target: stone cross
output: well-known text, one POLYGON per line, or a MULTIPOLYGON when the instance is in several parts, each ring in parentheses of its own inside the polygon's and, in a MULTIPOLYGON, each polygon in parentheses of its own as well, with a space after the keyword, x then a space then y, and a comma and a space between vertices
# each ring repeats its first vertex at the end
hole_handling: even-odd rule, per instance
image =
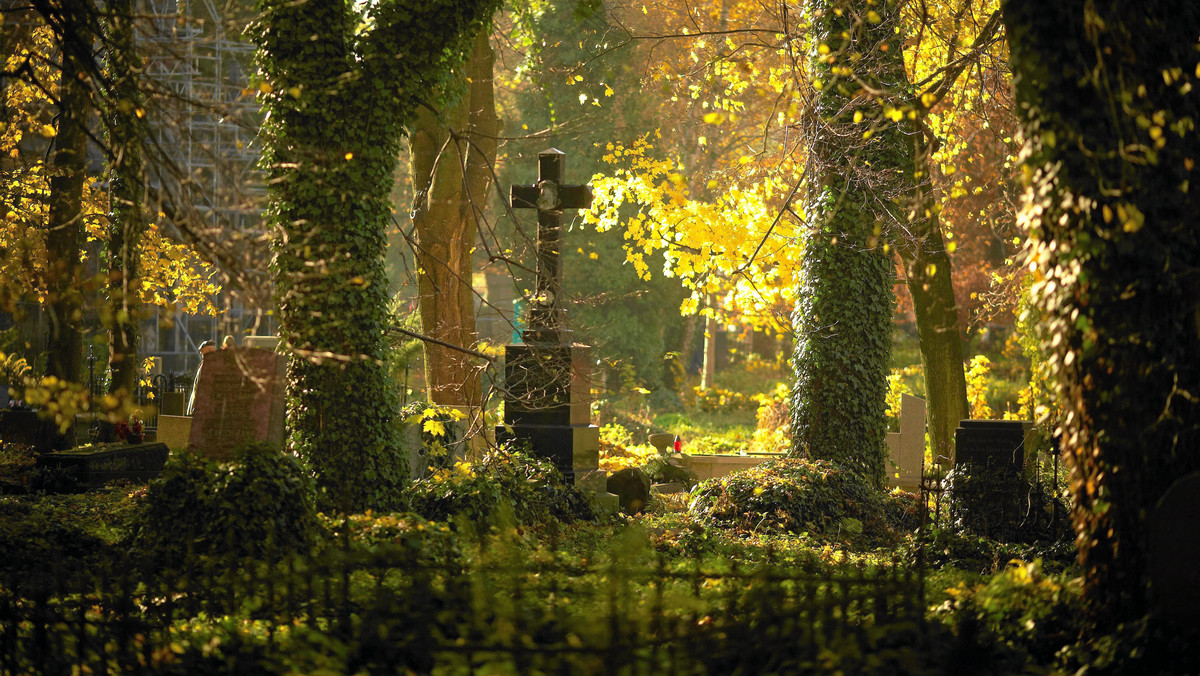
POLYGON ((510 193, 510 207, 538 209, 536 284, 526 341, 557 343, 562 339, 560 332, 566 328, 559 301, 562 285, 560 245, 562 210, 567 209, 583 209, 591 207, 592 189, 586 185, 563 185, 566 154, 554 147, 538 153, 539 176, 536 185, 512 185, 510 193))

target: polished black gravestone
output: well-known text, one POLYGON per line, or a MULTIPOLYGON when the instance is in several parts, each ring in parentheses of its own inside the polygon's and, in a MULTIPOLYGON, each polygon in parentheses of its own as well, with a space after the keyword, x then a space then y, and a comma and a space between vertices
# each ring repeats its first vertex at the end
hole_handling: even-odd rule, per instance
POLYGON ((966 464, 981 468, 990 467, 999 470, 1010 470, 1020 473, 1024 472, 1026 462, 1025 445, 1026 438, 1033 424, 1027 421, 1003 420, 961 420, 955 435, 955 465, 966 464))
POLYGON ((539 176, 537 184, 511 187, 510 202, 513 209, 536 209, 538 214, 536 286, 530 305, 528 330, 522 332, 525 345, 510 345, 505 348, 505 423, 496 428, 498 441, 516 440, 527 442, 535 455, 551 460, 567 477, 605 496, 606 475, 599 470, 599 429, 590 423, 590 374, 587 346, 571 343, 565 326, 564 311, 560 306, 562 279, 560 244, 563 209, 585 209, 591 204, 591 189, 585 185, 564 185, 565 153, 554 148, 538 153, 539 176))
POLYGON ((1002 540, 1020 540, 1022 524, 1026 519, 1031 486, 1026 476, 1026 440, 1030 435, 1032 423, 1025 421, 995 420, 962 420, 956 430, 954 471, 946 478, 951 500, 951 512, 954 520, 975 533, 1002 540))

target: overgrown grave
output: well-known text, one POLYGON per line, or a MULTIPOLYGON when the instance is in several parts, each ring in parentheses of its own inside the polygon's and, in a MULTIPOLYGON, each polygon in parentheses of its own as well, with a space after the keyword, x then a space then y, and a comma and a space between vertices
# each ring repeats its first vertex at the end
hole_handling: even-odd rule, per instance
POLYGON ((1001 541, 1029 541, 1057 537, 1059 528, 1057 498, 1036 476, 1037 432, 1032 422, 1013 420, 962 420, 956 431, 956 446, 954 468, 942 482, 950 501, 951 520, 956 526, 973 533, 1001 541))
POLYGON ((565 318, 565 308, 561 307, 562 273, 560 249, 562 210, 586 208, 592 203, 590 186, 564 184, 565 152, 552 148, 538 154, 538 183, 511 186, 510 201, 513 209, 536 209, 538 215, 536 285, 530 307, 529 328, 521 333, 525 344, 505 346, 505 418, 495 431, 500 442, 511 440, 528 444, 534 454, 549 459, 572 481, 593 491, 601 502, 615 510, 617 499, 606 488, 606 474, 599 469, 599 428, 590 422, 591 385, 588 347, 571 341, 565 318))

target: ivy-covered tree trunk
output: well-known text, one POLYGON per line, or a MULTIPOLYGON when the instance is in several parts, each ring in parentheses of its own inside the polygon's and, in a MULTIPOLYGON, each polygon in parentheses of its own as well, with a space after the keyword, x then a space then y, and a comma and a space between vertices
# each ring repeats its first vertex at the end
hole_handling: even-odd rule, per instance
POLYGON ((1007 0, 1003 8, 1023 125, 1026 186, 1020 220, 1029 233, 1028 259, 1035 267, 1034 306, 1041 315, 1041 341, 1061 409, 1061 447, 1072 468, 1073 515, 1088 606, 1100 630, 1142 617, 1151 607, 1149 532, 1155 505, 1175 480, 1200 468, 1200 227, 1200 190, 1194 183, 1200 154, 1200 74, 1197 70, 1200 3, 1175 1, 1063 0, 1054 3, 1007 0))
MULTIPOLYGON (((439 116, 423 108, 419 113, 410 142, 416 197, 414 217, 418 246, 420 308, 423 332, 428 336, 469 349, 476 340, 472 274, 472 255, 477 232, 477 222, 488 202, 500 124, 496 115, 493 90, 493 54, 486 31, 478 32, 466 70, 454 85, 462 90, 460 99, 439 116)), ((424 347, 426 376, 431 403, 477 407, 482 405, 481 364, 472 355, 428 342, 424 347)))
POLYGON ((362 17, 345 0, 260 0, 262 15, 255 27, 267 114, 265 165, 270 173, 271 198, 267 218, 275 237, 273 266, 282 341, 290 355, 287 387, 289 447, 310 466, 328 503, 341 510, 396 508, 407 473, 407 458, 400 455, 395 417, 399 399, 383 363, 388 294, 383 259, 390 213, 389 196, 403 136, 414 121, 418 102, 441 90, 452 67, 461 62, 473 36, 495 9, 494 0, 387 0, 370 4, 362 17))
POLYGON ((143 103, 137 80, 141 65, 133 38, 133 0, 108 0, 106 16, 106 58, 112 91, 105 103, 105 125, 108 133, 110 185, 109 258, 110 365, 111 377, 109 392, 133 395, 137 386, 138 337, 141 312, 138 271, 140 241, 145 228, 145 220, 142 207, 143 171, 142 139, 144 130, 139 123, 143 103))
POLYGON ((911 169, 897 181, 896 168, 913 163, 909 143, 897 125, 880 122, 873 127, 857 123, 884 105, 871 93, 904 91, 903 71, 889 70, 888 51, 899 52, 902 42, 893 29, 897 9, 895 3, 841 0, 812 0, 806 5, 812 27, 809 65, 818 90, 813 109, 805 123, 812 169, 805 208, 809 225, 793 319, 797 343, 794 361, 796 380, 792 403, 792 454, 833 460, 857 472, 880 488, 884 483, 887 462, 885 402, 891 351, 894 269, 887 231, 904 201, 903 179, 911 179, 911 169))
POLYGON ((82 200, 85 171, 88 115, 92 107, 86 64, 91 56, 90 19, 84 7, 72 9, 69 4, 60 9, 58 35, 62 52, 61 79, 56 131, 53 147, 49 185, 49 219, 46 237, 46 281, 49 333, 46 374, 70 382, 81 382, 83 367, 81 288, 84 275, 79 253, 83 241, 82 200))

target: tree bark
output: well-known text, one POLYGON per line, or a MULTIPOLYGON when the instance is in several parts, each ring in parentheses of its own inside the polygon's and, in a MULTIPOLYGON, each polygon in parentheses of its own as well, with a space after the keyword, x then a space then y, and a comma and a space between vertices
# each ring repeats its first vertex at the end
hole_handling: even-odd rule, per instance
MULTIPOLYGON (((1200 192, 1194 184, 1200 141, 1192 123, 1200 117, 1195 44, 1200 31, 1200 4, 1162 0, 1128 3, 1111 0, 1006 0, 1003 9, 1024 136, 1023 157, 1026 185, 1020 220, 1028 230, 1035 282, 1030 293, 1040 320, 1041 346, 1062 413, 1059 431, 1063 453, 1071 466, 1072 513, 1083 572, 1085 602, 1097 634, 1143 618, 1158 600, 1183 590, 1153 590, 1150 572, 1156 504, 1178 478, 1200 469, 1200 329, 1196 314, 1200 287, 1200 233, 1194 220, 1200 211, 1200 192)), ((1162 624, 1145 631, 1148 636, 1181 629, 1162 624)))
POLYGON ((47 262, 46 270, 48 338, 46 375, 77 383, 82 379, 83 364, 81 290, 84 271, 78 255, 83 242, 82 203, 87 142, 86 124, 92 107, 86 65, 90 55, 88 18, 67 4, 62 10, 62 25, 72 29, 67 35, 60 35, 62 58, 58 119, 51 163, 48 230, 46 238, 47 262))
MULTIPOLYGON (((485 208, 490 191, 500 123, 495 111, 492 68, 495 59, 486 34, 481 32, 476 38, 465 74, 465 95, 439 119, 429 110, 421 109, 411 139, 412 173, 417 193, 414 217, 418 246, 420 308, 423 333, 444 342, 468 348, 476 342, 472 271, 472 256, 477 230, 477 220, 485 208)), ((477 407, 482 405, 480 362, 468 354, 428 342, 424 346, 426 376, 431 403, 477 407)))
POLYGON ((105 111, 111 158, 109 162, 111 202, 109 232, 109 303, 111 312, 109 365, 111 370, 110 393, 124 392, 131 397, 137 389, 139 324, 141 314, 141 305, 137 287, 139 283, 139 247, 145 224, 141 196, 143 185, 142 135, 138 122, 142 100, 137 81, 141 66, 133 39, 133 4, 131 0, 110 0, 108 4, 108 60, 113 100, 106 102, 105 111))

